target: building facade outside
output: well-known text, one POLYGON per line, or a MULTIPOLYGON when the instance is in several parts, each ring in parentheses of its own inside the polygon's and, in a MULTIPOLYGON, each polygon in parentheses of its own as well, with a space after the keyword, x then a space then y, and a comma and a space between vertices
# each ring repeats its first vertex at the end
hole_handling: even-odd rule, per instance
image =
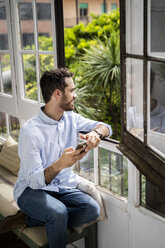
POLYGON ((99 15, 105 12, 110 12, 119 7, 119 0, 105 0, 107 1, 99 0, 63 0, 64 18, 64 26, 67 27, 71 27, 75 25, 80 22, 87 23, 90 21, 91 17, 90 18, 90 13, 95 13, 93 14, 99 15), (104 8, 104 3, 106 2, 105 7, 105 11, 104 8))

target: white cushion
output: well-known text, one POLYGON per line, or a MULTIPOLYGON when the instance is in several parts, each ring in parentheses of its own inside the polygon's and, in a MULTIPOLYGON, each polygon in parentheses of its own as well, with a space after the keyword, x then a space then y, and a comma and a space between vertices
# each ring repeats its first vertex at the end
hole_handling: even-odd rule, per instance
MULTIPOLYGON (((105 219, 106 217, 105 209, 103 203, 101 196, 99 192, 96 188, 94 184, 85 179, 81 177, 80 178, 80 182, 77 187, 80 190, 88 194, 97 202, 100 207, 100 214, 96 221, 101 221, 105 219)), ((90 223, 89 224, 84 224, 77 227, 74 227, 75 230, 79 233, 81 233, 85 227, 89 225, 90 223)), ((92 222, 91 222, 92 225, 94 223, 92 222)))
POLYGON ((10 136, 9 136, 5 142, 0 153, 0 165, 7 169, 11 172, 15 174, 16 175, 18 175, 18 173, 20 166, 20 160, 18 156, 18 145, 16 141, 10 136))

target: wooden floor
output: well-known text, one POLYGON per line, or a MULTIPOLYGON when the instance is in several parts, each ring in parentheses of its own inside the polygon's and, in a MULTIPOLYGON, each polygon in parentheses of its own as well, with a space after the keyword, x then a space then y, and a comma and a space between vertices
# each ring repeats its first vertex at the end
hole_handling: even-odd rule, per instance
POLYGON ((0 237, 0 248, 28 248, 28 247, 25 243, 24 244, 20 238, 18 240, 18 237, 12 232, 7 232, 9 233, 1 234, 0 237))

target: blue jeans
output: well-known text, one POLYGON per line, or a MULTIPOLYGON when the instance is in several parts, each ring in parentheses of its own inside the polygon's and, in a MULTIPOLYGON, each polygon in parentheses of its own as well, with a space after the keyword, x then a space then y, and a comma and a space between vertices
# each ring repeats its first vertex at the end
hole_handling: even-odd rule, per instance
POLYGON ((55 192, 40 190, 34 190, 28 187, 24 191, 18 200, 18 204, 20 208, 27 216, 27 226, 31 227, 34 226, 45 226, 49 245, 49 248, 66 248, 67 227, 79 226, 79 225, 90 222, 94 220, 99 216, 100 212, 99 206, 95 200, 87 194, 77 189, 59 189, 59 192, 55 192))

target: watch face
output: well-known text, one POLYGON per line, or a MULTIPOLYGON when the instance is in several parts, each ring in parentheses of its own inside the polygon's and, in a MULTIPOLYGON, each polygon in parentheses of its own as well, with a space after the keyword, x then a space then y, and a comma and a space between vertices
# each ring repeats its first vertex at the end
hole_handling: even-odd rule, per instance
POLYGON ((97 130, 94 130, 99 136, 101 139, 103 135, 102 133, 99 129, 95 129, 97 130))

